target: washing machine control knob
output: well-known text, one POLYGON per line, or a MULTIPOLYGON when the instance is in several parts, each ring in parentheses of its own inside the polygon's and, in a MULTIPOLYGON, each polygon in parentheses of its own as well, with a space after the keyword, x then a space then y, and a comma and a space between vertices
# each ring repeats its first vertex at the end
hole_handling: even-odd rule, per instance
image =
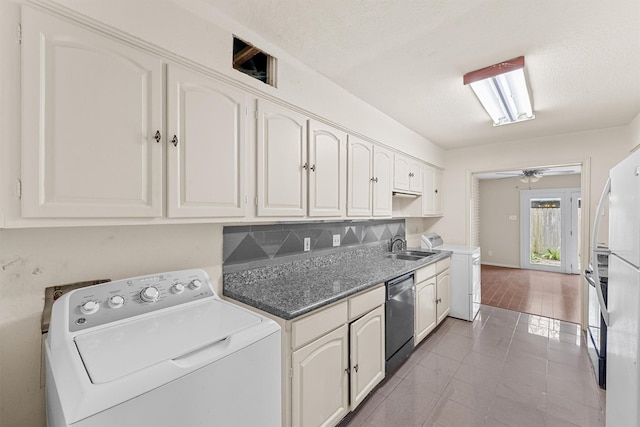
POLYGON ((83 303, 80 307, 81 312, 86 315, 94 314, 95 313, 99 310, 100 306, 98 302, 90 300, 83 303))
POLYGON ((195 279, 189 283, 189 287, 193 290, 199 289, 200 288, 202 284, 200 280, 199 279, 195 279))
POLYGON ((151 286, 144 288, 140 293, 140 298, 145 302, 154 302, 158 300, 160 292, 157 288, 153 286, 151 286))
POLYGON ((180 294, 185 291, 185 286, 181 283, 176 283, 171 287, 171 291, 175 294, 180 294))
POLYGON ((107 302, 109 307, 116 309, 121 307, 123 306, 125 301, 123 297, 119 295, 114 295, 109 298, 107 302))

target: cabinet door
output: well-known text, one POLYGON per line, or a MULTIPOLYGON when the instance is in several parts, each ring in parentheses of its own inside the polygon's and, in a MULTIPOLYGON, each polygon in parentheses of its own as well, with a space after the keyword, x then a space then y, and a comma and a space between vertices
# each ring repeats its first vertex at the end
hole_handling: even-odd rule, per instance
POLYGON ((384 379, 385 373, 385 313, 383 305, 373 310, 350 325, 350 356, 351 378, 350 391, 351 410, 355 409, 365 398, 374 387, 384 379))
POLYGON ((372 162, 373 156, 373 145, 356 137, 349 135, 348 140, 348 167, 347 216, 371 216, 372 210, 372 192, 371 188, 373 176, 372 162))
POLYGON ((437 322, 438 324, 449 314, 450 310, 450 270, 445 270, 445 271, 437 275, 436 283, 437 285, 436 294, 438 302, 437 307, 437 322))
POLYGON ((349 412, 348 393, 348 328, 346 324, 296 351, 292 355, 292 426, 334 426, 349 412))
POLYGON ((422 199, 423 201, 423 215, 427 216, 434 214, 434 194, 434 169, 428 166, 426 166, 423 173, 424 178, 423 181, 424 183, 422 199))
POLYGON ((394 189, 404 191, 408 191, 410 187, 410 172, 409 159, 401 155, 395 154, 394 157, 394 189))
POLYGON ((258 216, 306 216, 307 204, 307 118, 300 114, 272 103, 262 100, 258 100, 257 108, 258 113, 257 136, 258 140, 257 153, 257 182, 258 216))
POLYGON ((347 161, 346 134, 331 127, 309 119, 309 190, 308 194, 309 200, 309 216, 345 216, 346 212, 347 168, 347 161))
POLYGON ((434 169, 434 177, 433 181, 434 183, 433 187, 434 197, 434 214, 443 214, 443 193, 442 189, 443 181, 443 172, 440 170, 434 169))
POLYGON ((415 343, 416 345, 424 339, 437 325, 437 319, 436 314, 437 310, 436 297, 436 277, 434 276, 416 285, 415 323, 415 343))
POLYGON ((423 181, 424 183, 423 174, 423 165, 415 160, 410 163, 410 168, 409 176, 410 174, 409 190, 413 192, 420 193, 423 191, 423 181))
POLYGON ((26 217, 156 217, 162 215, 163 175, 163 145, 164 141, 162 117, 163 107, 163 67, 160 59, 58 18, 24 7, 22 14, 22 103, 22 215, 26 217), (163 137, 159 144, 154 138, 157 132, 163 137))
POLYGON ((242 91, 229 87, 206 76, 170 64, 167 75, 168 95, 167 115, 168 119, 166 143, 167 147, 168 217, 196 217, 243 216, 245 212, 242 160, 246 130, 247 97, 242 91))
POLYGON ((373 194, 373 216, 391 216, 392 212, 392 188, 393 184, 392 180, 393 162, 393 154, 389 151, 377 146, 374 149, 374 156, 373 167, 374 171, 373 194))

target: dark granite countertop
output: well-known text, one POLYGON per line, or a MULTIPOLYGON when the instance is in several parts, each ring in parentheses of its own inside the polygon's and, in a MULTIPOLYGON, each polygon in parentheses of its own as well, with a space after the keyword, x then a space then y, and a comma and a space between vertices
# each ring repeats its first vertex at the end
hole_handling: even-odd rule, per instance
POLYGON ((433 251, 437 254, 415 261, 393 260, 380 253, 356 258, 346 258, 329 265, 313 268, 297 269, 293 272, 282 268, 275 277, 265 277, 258 274, 224 274, 223 295, 227 297, 264 311, 286 320, 290 320, 401 275, 408 273, 451 255, 450 251, 433 251))

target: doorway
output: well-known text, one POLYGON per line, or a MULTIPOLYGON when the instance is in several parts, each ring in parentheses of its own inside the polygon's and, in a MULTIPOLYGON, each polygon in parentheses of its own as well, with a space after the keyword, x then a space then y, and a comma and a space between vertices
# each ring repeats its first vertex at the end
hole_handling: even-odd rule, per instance
POLYGON ((520 267, 524 269, 537 270, 569 274, 579 274, 581 269, 579 260, 580 242, 580 216, 581 197, 579 188, 549 189, 520 190, 520 212, 521 216, 520 229, 520 267))
MULTIPOLYGON (((581 290, 580 263, 580 253, 585 251, 585 239, 581 237, 588 228, 588 211, 582 211, 582 200, 581 190, 585 187, 588 195, 588 183, 584 178, 582 168, 590 165, 582 164, 536 168, 536 176, 527 176, 528 169, 520 171, 473 172, 469 174, 469 194, 470 198, 468 223, 469 237, 482 248, 482 303, 493 306, 580 323, 584 302, 581 290), (556 196, 555 204, 570 212, 570 226, 561 227, 560 242, 544 259, 549 261, 565 261, 563 267, 569 267, 567 272, 556 266, 557 272, 525 269, 521 262, 522 242, 521 223, 529 224, 528 235, 531 231, 530 219, 524 216, 531 207, 529 203, 526 210, 521 207, 521 193, 530 190, 547 190, 563 193, 556 196)), ((549 253, 544 246, 542 254, 549 253)))

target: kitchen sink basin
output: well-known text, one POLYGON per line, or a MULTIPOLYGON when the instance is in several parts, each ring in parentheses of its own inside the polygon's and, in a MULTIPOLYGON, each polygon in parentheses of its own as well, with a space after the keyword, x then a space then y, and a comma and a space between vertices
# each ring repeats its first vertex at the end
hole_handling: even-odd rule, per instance
POLYGON ((436 254, 436 252, 424 251, 407 250, 399 252, 400 254, 404 254, 412 256, 416 256, 422 258, 428 257, 436 254))
POLYGON ((405 251, 395 252, 386 254, 385 257, 393 259, 409 261, 416 261, 436 254, 436 252, 422 251, 407 250, 405 251))
POLYGON ((396 260, 415 261, 422 259, 424 257, 418 256, 410 255, 402 253, 390 253, 385 255, 385 257, 396 260))

